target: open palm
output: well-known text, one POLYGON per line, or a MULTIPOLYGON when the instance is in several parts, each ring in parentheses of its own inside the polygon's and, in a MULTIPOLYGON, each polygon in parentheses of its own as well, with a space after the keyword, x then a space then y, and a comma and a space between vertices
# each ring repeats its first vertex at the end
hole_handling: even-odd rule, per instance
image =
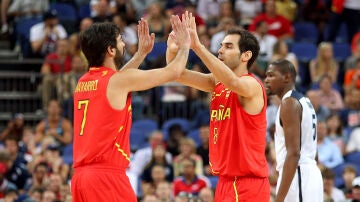
POLYGON ((149 34, 149 29, 147 21, 142 18, 141 19, 137 27, 138 27, 138 40, 139 38, 138 45, 138 51, 140 54, 144 54, 146 55, 151 52, 152 49, 154 45, 155 35, 154 33, 149 34))

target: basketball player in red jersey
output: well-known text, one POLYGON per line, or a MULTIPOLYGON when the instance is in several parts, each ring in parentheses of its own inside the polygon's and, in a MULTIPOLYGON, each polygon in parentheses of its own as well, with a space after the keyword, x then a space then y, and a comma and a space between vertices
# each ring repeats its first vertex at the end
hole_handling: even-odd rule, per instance
POLYGON ((125 45, 116 25, 111 23, 105 23, 95 24, 81 34, 81 48, 89 63, 90 69, 79 81, 74 93, 74 167, 75 171, 71 185, 74 202, 118 202, 122 201, 131 202, 137 201, 135 194, 125 173, 130 161, 129 135, 131 126, 131 92, 145 90, 178 78, 185 67, 187 61, 190 44, 190 38, 185 24, 181 22, 178 16, 172 16, 170 20, 173 28, 176 33, 176 42, 180 47, 173 61, 163 68, 144 71, 137 69, 146 56, 152 49, 154 42, 154 34, 150 34, 147 22, 141 19, 138 26, 139 47, 137 52, 127 64, 119 70, 123 57, 125 45))
MULTIPOLYGON (((185 70, 182 75, 177 81, 195 88, 208 92, 212 92, 212 96, 210 112, 209 158, 212 173, 220 177, 216 188, 215 197, 215 201, 228 202, 236 201, 269 202, 270 192, 267 163, 265 156, 266 136, 266 94, 262 82, 257 79, 254 75, 248 72, 248 70, 256 59, 259 51, 259 45, 255 37, 247 31, 239 29, 233 29, 229 30, 222 42, 221 47, 218 52, 218 58, 211 54, 199 40, 196 31, 196 27, 194 18, 191 13, 185 12, 185 20, 191 37, 191 48, 196 53, 211 72, 210 74, 204 74, 188 70, 185 70)), ((178 49, 174 41, 176 33, 172 32, 168 40, 167 61, 171 61, 178 49)))

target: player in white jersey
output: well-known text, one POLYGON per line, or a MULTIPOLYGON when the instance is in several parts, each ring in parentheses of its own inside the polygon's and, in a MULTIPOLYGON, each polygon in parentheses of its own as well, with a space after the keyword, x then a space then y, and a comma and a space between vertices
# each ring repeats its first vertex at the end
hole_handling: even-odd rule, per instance
POLYGON ((275 140, 275 146, 277 166, 277 171, 279 171, 279 176, 276 191, 276 202, 323 202, 323 182, 320 170, 318 168, 315 159, 317 148, 317 142, 316 127, 317 121, 315 112, 311 103, 305 96, 295 90, 295 84, 296 72, 292 63, 287 60, 278 60, 270 64, 266 73, 265 85, 268 95, 276 95, 282 100, 276 117, 275 140))

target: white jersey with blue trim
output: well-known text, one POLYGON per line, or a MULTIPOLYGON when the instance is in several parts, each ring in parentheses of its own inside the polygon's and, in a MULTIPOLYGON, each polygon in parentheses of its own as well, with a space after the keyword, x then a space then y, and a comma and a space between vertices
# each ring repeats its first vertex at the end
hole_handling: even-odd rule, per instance
MULTIPOLYGON (((302 107, 302 112, 300 132, 300 139, 301 137, 300 146, 300 154, 299 165, 304 164, 316 164, 315 158, 317 150, 317 132, 316 128, 317 124, 317 120, 315 111, 309 99, 302 94, 294 90, 290 90, 283 96, 282 100, 292 97, 298 100, 302 107)), ((283 167, 284 163, 287 153, 285 142, 284 132, 280 118, 280 114, 281 106, 280 106, 277 113, 276 117, 275 146, 277 166, 276 168, 279 172, 283 167)), ((295 114, 288 114, 288 116, 295 116, 295 114)))

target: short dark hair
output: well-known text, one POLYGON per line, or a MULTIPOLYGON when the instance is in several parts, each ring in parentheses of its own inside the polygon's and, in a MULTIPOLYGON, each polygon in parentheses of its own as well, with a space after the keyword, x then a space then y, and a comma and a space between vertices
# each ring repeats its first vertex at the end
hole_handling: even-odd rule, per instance
POLYGON ((117 47, 117 43, 116 39, 120 33, 120 29, 113 23, 106 22, 104 23, 95 23, 88 28, 80 34, 80 41, 81 49, 86 57, 88 61, 90 67, 95 67, 102 66, 104 62, 106 51, 108 47, 115 48, 117 47))
POLYGON ((334 171, 330 170, 332 169, 326 168, 322 171, 322 176, 324 179, 328 179, 333 180, 335 179, 335 175, 334 171))
POLYGON ((253 34, 252 34, 246 30, 242 29, 238 27, 233 27, 228 30, 226 35, 240 35, 240 40, 239 38, 238 44, 240 51, 240 53, 243 53, 247 51, 251 51, 252 52, 252 56, 250 60, 248 61, 247 68, 249 69, 256 60, 258 56, 260 48, 259 45, 258 41, 253 34))
POLYGON ((289 61, 285 59, 282 59, 271 62, 270 65, 278 66, 277 67, 280 73, 284 75, 285 74, 289 73, 293 81, 295 82, 297 73, 296 72, 294 65, 289 61))

